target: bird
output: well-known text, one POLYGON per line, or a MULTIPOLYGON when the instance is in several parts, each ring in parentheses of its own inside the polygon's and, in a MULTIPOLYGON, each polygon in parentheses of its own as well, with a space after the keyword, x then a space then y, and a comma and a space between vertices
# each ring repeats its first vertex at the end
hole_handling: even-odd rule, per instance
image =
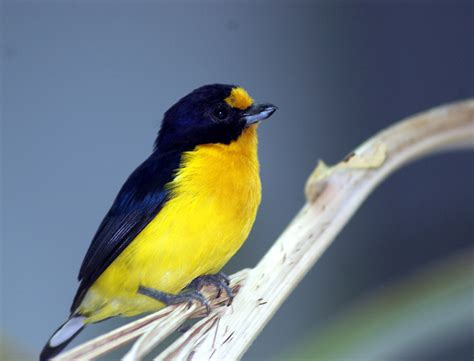
POLYGON ((179 100, 165 112, 150 156, 134 170, 125 182, 98 228, 86 253, 79 271, 79 285, 70 310, 70 316, 50 337, 40 354, 40 361, 48 360, 61 352, 76 335, 88 325, 118 316, 126 317, 159 310, 167 305, 196 301, 202 303, 209 311, 209 304, 199 289, 204 285, 213 285, 233 298, 228 278, 221 270, 246 240, 254 223, 261 198, 261 184, 259 170, 257 129, 261 121, 270 117, 278 108, 271 103, 256 103, 243 87, 230 84, 211 84, 197 88, 179 100))

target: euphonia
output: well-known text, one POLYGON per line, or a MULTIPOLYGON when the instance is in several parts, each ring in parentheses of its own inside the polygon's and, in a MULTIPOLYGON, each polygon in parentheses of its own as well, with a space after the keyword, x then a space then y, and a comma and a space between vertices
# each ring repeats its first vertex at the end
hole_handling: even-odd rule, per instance
POLYGON ((80 284, 72 304, 68 320, 57 329, 41 352, 40 360, 47 360, 59 353, 85 326, 116 316, 131 316, 158 310, 166 305, 196 300, 208 307, 208 303, 199 291, 202 284, 212 284, 232 296, 227 277, 220 271, 246 240, 253 225, 261 198, 261 187, 257 149, 257 129, 259 122, 271 116, 278 107, 268 103, 257 104, 241 86, 213 84, 196 89, 181 99, 165 113, 152 153, 127 179, 99 227, 83 260, 78 277, 80 284))

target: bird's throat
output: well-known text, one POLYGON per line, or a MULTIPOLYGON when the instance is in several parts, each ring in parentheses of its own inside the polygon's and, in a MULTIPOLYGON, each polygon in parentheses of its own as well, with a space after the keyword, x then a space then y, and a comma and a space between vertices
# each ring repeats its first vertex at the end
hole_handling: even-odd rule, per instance
POLYGON ((258 155, 257 150, 258 146, 257 125, 253 125, 245 128, 239 138, 229 144, 210 144, 198 145, 194 150, 183 153, 180 167, 175 178, 170 184, 173 193, 182 191, 199 193, 220 191, 225 192, 233 192, 244 189, 248 187, 254 188, 256 185, 260 188, 258 155))

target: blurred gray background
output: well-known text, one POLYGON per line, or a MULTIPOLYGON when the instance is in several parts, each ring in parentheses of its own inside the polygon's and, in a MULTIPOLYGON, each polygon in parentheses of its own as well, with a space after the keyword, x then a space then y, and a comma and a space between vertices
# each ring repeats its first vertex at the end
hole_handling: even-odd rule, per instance
MULTIPOLYGON (((125 178, 149 154, 164 111, 179 98, 200 85, 217 82, 244 85, 255 99, 269 101, 279 106, 279 112, 260 128, 260 151, 263 200, 253 232, 248 241, 226 268, 227 273, 255 265, 304 202, 303 185, 319 158, 333 164, 368 137, 397 120, 427 108, 473 95, 473 4, 467 1, 287 1, 246 2, 214 1, 201 2, 77 1, 4 1, 1 12, 2 56, 2 139, 1 332, 18 347, 35 356, 55 328, 67 317, 69 306, 76 289, 79 266, 93 234, 125 178)), ((473 153, 440 154, 404 168, 379 187, 279 311, 248 352, 247 359, 274 358, 292 350, 311 332, 322 329, 358 298, 407 276, 426 264, 440 260, 473 245, 473 153)), ((449 360, 473 359, 472 337, 463 337, 447 342, 437 342, 417 350, 406 349, 408 359, 449 360)), ((74 345, 108 330, 124 321, 113 320, 85 329, 74 345)))

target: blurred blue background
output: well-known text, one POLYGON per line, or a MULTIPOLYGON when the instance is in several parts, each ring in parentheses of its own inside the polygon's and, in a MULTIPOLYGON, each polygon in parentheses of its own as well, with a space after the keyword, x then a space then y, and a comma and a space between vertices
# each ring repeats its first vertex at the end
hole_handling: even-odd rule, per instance
MULTIPOLYGON (((212 1, 198 2, 176 1, 4 1, 1 10, 2 57, 1 220, 1 334, 26 353, 35 356, 55 328, 65 319, 77 285, 76 278, 83 256, 98 225, 126 177, 149 154, 164 111, 184 94, 205 83, 240 83, 257 99, 279 105, 280 111, 260 129, 260 151, 263 200, 251 238, 225 269, 229 273, 255 265, 304 202, 303 186, 319 157, 333 164, 369 136, 405 116, 447 102, 474 95, 473 4, 468 1, 268 1, 248 2, 212 1)), ((275 316, 246 355, 249 360, 275 357, 295 349, 314 332, 320 332, 365 294, 378 291, 426 266, 473 247, 473 152, 438 155, 405 167, 378 188, 275 316)), ((420 360, 472 359, 473 318, 458 324, 464 337, 445 337, 443 329, 438 330, 442 341, 406 344, 397 356, 420 360)), ((77 344, 125 321, 114 319, 87 329, 72 344, 77 344)), ((452 312, 448 303, 442 312, 452 312)))

